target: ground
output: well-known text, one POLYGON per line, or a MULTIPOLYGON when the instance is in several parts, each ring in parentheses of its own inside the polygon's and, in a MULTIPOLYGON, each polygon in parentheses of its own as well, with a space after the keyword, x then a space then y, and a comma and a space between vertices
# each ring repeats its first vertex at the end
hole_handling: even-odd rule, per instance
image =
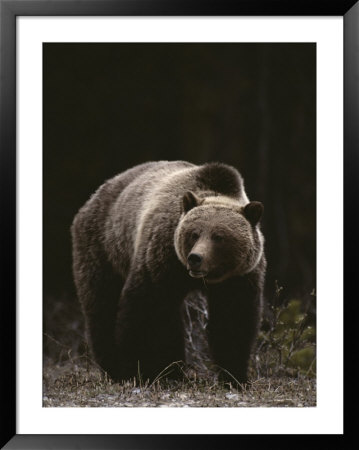
POLYGON ((163 379, 151 384, 140 385, 134 381, 123 383, 113 383, 94 366, 83 366, 68 360, 65 364, 46 364, 44 368, 43 406, 48 407, 311 407, 316 406, 316 383, 315 379, 302 376, 296 378, 282 377, 263 378, 252 380, 241 391, 232 386, 220 384, 211 378, 200 380, 193 377, 181 382, 168 383, 163 379))

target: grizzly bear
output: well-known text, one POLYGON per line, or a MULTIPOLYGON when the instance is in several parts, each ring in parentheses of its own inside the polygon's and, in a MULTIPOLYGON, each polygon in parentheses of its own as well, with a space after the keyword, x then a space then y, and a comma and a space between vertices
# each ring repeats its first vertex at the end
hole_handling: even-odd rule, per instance
POLYGON ((114 380, 123 380, 136 376, 152 380, 174 361, 183 361, 185 356, 184 334, 182 313, 184 300, 188 293, 200 289, 207 298, 209 319, 207 330, 211 357, 223 376, 243 384, 247 379, 248 362, 260 319, 265 270, 264 241, 259 225, 263 207, 260 202, 249 202, 241 176, 235 168, 221 163, 209 163, 199 166, 183 161, 161 161, 142 164, 126 171, 105 182, 78 212, 72 225, 74 278, 85 319, 88 338, 95 360, 114 380))

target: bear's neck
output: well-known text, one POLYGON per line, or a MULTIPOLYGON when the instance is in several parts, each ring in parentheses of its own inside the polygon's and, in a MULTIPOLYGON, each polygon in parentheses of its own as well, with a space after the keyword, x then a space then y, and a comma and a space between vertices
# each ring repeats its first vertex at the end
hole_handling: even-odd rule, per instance
POLYGON ((208 196, 201 197, 203 198, 203 205, 211 204, 212 205, 222 205, 232 207, 241 207, 247 204, 249 200, 245 197, 246 198, 234 198, 222 195, 210 195, 208 196))

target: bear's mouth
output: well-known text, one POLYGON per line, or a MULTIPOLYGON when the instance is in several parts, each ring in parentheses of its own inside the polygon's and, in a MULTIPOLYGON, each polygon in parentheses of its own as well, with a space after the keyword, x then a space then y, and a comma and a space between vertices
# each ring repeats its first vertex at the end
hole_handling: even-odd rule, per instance
POLYGON ((189 270, 189 275, 194 278, 204 278, 207 274, 207 272, 199 271, 189 270))

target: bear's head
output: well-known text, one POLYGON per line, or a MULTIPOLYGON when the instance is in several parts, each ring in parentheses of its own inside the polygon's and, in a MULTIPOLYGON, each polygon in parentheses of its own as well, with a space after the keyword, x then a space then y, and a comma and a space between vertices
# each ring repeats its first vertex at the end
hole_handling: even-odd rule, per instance
POLYGON ((210 283, 217 283, 233 276, 243 275, 252 271, 258 264, 263 254, 264 240, 258 225, 263 211, 263 205, 259 202, 250 202, 243 206, 236 201, 224 196, 200 198, 190 191, 184 195, 182 202, 182 214, 175 232, 175 248, 178 257, 188 270, 190 276, 197 278, 203 278, 210 283))

